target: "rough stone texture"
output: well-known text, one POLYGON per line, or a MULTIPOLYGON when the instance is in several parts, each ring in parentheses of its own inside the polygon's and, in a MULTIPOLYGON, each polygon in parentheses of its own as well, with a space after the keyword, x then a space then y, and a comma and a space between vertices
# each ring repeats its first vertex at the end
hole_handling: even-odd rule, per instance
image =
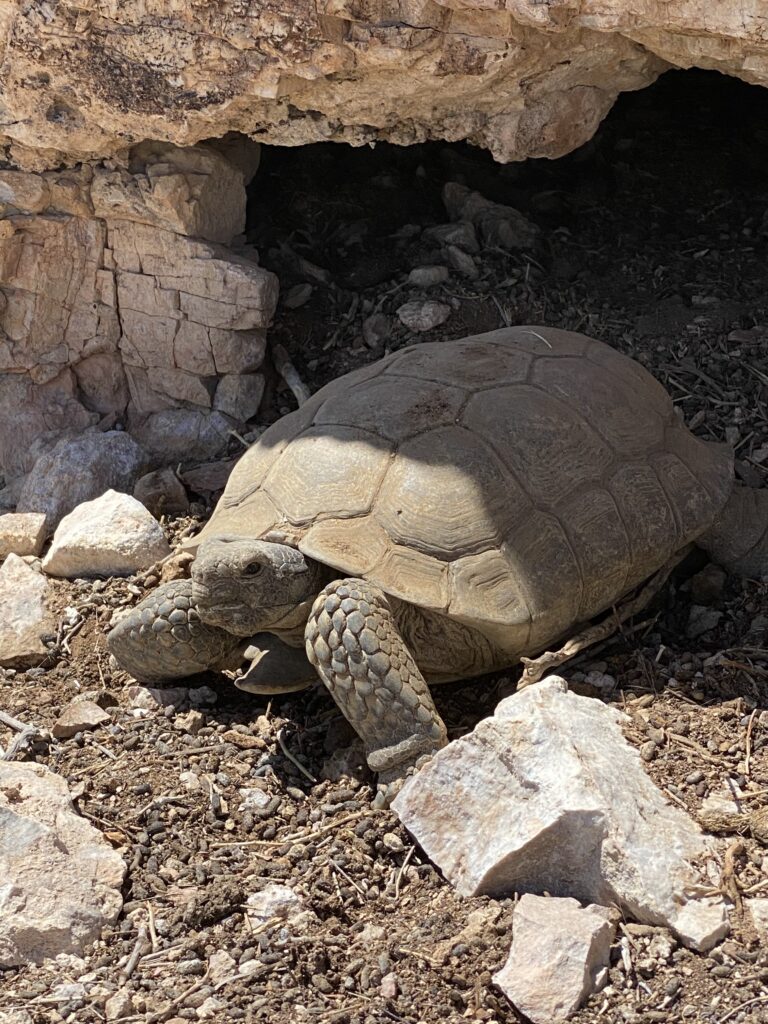
POLYGON ((120 420, 133 432, 152 419, 155 454, 165 453, 162 429, 175 425, 156 416, 168 409, 196 417, 195 434, 204 456, 216 453, 234 421, 212 411, 219 377, 246 375, 248 387, 264 356, 265 336, 277 299, 277 278, 258 266, 256 250, 245 248, 236 253, 226 248, 245 223, 244 172, 211 146, 182 149, 171 145, 144 143, 127 154, 127 168, 97 165, 40 174, 0 169, 0 472, 10 479, 31 470, 38 445, 98 423, 110 425, 120 420), (19 428, 30 443, 17 445, 19 428), (216 426, 206 433, 205 424, 213 418, 216 426))
POLYGON ((0 516, 0 560, 4 559, 9 553, 14 553, 20 556, 27 555, 40 555, 45 538, 46 517, 44 513, 9 513, 0 516))
POLYGON ((15 554, 9 554, 0 568, 0 667, 25 668, 38 666, 46 660, 49 651, 42 638, 56 635, 56 624, 49 607, 49 583, 40 573, 30 568, 22 558, 15 554))
POLYGON ((103 494, 107 489, 132 490, 135 481, 147 464, 147 455, 133 439, 123 432, 111 431, 106 433, 90 432, 78 438, 61 440, 51 450, 36 461, 23 486, 17 508, 19 512, 45 513, 47 534, 53 533, 62 518, 80 504, 103 494))
POLYGON ((115 921, 122 905, 121 888, 126 869, 122 859, 91 824, 74 812, 65 780, 43 766, 33 763, 0 763, 0 877, 3 883, 0 904, 0 967, 5 968, 67 953, 79 953, 99 936, 104 926, 115 921))
POLYGON ((756 897, 744 901, 749 913, 752 921, 763 943, 768 940, 768 898, 764 897, 756 897))
POLYGON ((683 811, 667 803, 643 770, 639 754, 624 740, 620 726, 626 717, 612 706, 568 692, 564 679, 553 676, 500 702, 493 717, 481 721, 473 732, 446 746, 405 786, 392 805, 400 819, 461 894, 529 892, 575 897, 583 902, 617 906, 638 922, 668 926, 690 947, 706 950, 728 932, 726 908, 721 897, 697 898, 695 889, 712 885, 704 870, 717 874, 715 845, 683 811))
MULTIPOLYGON (((185 488, 171 467, 165 467, 147 474, 140 478, 136 483, 133 494, 157 519, 163 514, 172 515, 182 515, 189 509, 189 501, 185 488)), ((3 523, 0 518, 0 528, 3 523)))
POLYGON ((5 0, 0 17, 0 76, 4 82, 2 127, 13 162, 33 169, 55 166, 58 160, 118 154, 127 145, 153 136, 185 145, 230 131, 258 134, 260 141, 288 145, 331 139, 359 145, 383 139, 406 145, 432 138, 468 141, 488 148, 502 160, 562 154, 588 140, 620 91, 645 86, 669 65, 710 67, 760 84, 768 79, 762 3, 752 0, 738 6, 693 0, 673 5, 641 0, 629 6, 616 0, 564 0, 550 5, 510 0, 503 6, 483 0, 403 0, 393 3, 358 0, 287 0, 278 6, 217 0, 201 6, 139 0, 34 4, 5 0))
POLYGON ((80 505, 62 520, 54 535, 50 548, 43 562, 43 570, 50 575, 65 577, 127 575, 149 566, 170 554, 171 550, 158 523, 141 502, 129 495, 110 490, 98 498, 80 505))
POLYGON ((74 701, 65 708, 52 727, 53 736, 58 739, 66 739, 75 735, 79 732, 92 730, 104 725, 110 721, 110 715, 97 704, 91 700, 82 699, 74 701))
POLYGON ((609 963, 611 946, 616 926, 609 909, 593 905, 582 908, 575 899, 546 897, 524 894, 514 909, 513 938, 509 956, 504 966, 493 977, 494 982, 520 1012, 534 1024, 551 1024, 564 1020, 578 1009, 594 989, 597 975, 609 963))

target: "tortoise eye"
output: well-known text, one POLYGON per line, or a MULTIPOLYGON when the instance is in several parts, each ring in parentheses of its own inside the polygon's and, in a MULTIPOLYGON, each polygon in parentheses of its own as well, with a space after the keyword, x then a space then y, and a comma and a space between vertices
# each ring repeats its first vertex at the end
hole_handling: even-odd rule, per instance
POLYGON ((244 575, 252 577, 258 575, 264 567, 260 562, 255 561, 250 563, 245 567, 243 571, 244 575))

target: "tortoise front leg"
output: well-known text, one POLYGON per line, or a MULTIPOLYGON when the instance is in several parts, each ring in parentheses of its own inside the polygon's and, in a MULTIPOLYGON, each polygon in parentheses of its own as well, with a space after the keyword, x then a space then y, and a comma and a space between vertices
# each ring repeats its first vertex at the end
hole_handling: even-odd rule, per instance
POLYGON ((248 640, 236 636, 219 627, 206 625, 200 619, 192 593, 192 580, 182 579, 162 584, 124 616, 108 634, 107 645, 121 667, 140 681, 150 682, 187 677, 208 670, 234 669, 241 663, 248 640))
POLYGON ((363 740, 370 769, 393 778, 421 755, 435 751, 447 743, 446 729, 437 712, 425 681, 399 631, 384 592, 361 579, 350 578, 333 582, 322 591, 314 603, 305 632, 307 655, 344 715, 363 740))

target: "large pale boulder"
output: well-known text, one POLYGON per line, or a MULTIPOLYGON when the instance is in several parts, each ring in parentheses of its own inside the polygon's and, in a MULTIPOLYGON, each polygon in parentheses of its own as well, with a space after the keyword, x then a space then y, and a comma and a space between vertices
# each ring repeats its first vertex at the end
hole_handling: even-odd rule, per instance
POLYGON ((62 520, 57 529, 43 563, 43 569, 48 574, 62 577, 128 575, 153 564, 169 555, 171 550, 158 523, 142 503, 132 496, 109 490, 98 498, 79 505, 62 520))
POLYGON ((75 813, 65 780, 38 763, 0 763, 0 969, 38 961, 65 953, 79 954, 101 934, 102 927, 115 921, 122 906, 121 887, 127 866, 90 823, 75 813))
POLYGON ((473 732, 444 747, 417 775, 408 780, 392 805, 404 825, 462 895, 527 892, 576 897, 584 902, 617 906, 639 922, 667 926, 692 948, 707 949, 728 933, 727 909, 722 897, 702 895, 716 887, 719 872, 716 846, 684 811, 668 803, 644 771, 639 753, 624 740, 621 727, 628 717, 610 705, 568 692, 564 679, 551 677, 500 702, 493 717, 481 721, 473 732))

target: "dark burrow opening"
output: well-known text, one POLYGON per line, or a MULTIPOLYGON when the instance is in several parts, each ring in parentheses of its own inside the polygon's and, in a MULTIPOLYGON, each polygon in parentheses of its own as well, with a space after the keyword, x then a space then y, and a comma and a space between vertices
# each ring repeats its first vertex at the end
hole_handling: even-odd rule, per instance
MULTIPOLYGON (((764 260, 767 231, 768 94, 763 90, 710 71, 667 72, 652 88, 622 95, 592 141, 565 158, 499 165, 486 152, 465 144, 432 143, 405 148, 386 144, 360 149, 329 143, 297 148, 263 147, 260 170, 250 187, 247 238, 260 249, 261 262, 281 276, 282 297, 272 337, 286 345, 310 383, 321 384, 347 369, 413 341, 456 337, 513 323, 540 322, 586 331, 650 360, 659 341, 675 360, 705 356, 709 329, 751 328, 765 319, 766 301, 764 260), (440 192, 449 181, 460 182, 493 201, 515 207, 542 230, 541 245, 526 251, 484 250, 477 259, 479 278, 471 282, 452 270, 448 283, 429 290, 428 297, 450 302, 455 308, 448 322, 417 338, 394 318, 387 340, 365 344, 361 324, 372 311, 391 314, 417 290, 404 283, 411 268, 445 261, 445 254, 425 234, 425 229, 449 220, 440 192)), ((747 382, 744 370, 734 365, 726 386, 738 388, 747 382)))
MULTIPOLYGON (((433 143, 406 148, 384 144, 360 150, 328 143, 293 149, 264 147, 260 170, 250 187, 247 240, 259 248, 261 262, 280 276, 282 296, 270 338, 286 347, 310 389, 407 344, 455 338, 512 324, 541 323, 577 330, 602 339, 644 363, 664 383, 694 433, 711 441, 727 441, 736 448, 738 476, 750 485, 765 486, 768 473, 768 298, 765 264, 768 235, 768 93, 714 72, 670 72, 648 89, 621 97, 593 140, 565 158, 501 165, 471 145, 433 143), (471 254, 477 273, 471 278, 455 268, 431 228, 449 222, 442 190, 452 181, 517 210, 541 231, 539 243, 517 249, 488 244, 471 254), (451 306, 447 320, 432 330, 417 334, 399 320, 397 310, 406 302, 428 300, 451 306), (425 266, 448 266, 448 279, 427 289, 408 281, 411 270, 425 266)), ((659 686, 680 675, 693 686, 707 654, 740 645, 763 648, 768 627, 763 586, 731 578, 702 619, 689 577, 702 563, 687 566, 646 619, 586 660, 609 668, 623 685, 659 686)), ((717 697, 741 692, 763 701, 753 682, 736 673, 721 681, 717 697)), ((288 390, 269 391, 264 421, 296 406, 288 390)), ((470 683, 465 689, 450 687, 453 702, 466 693, 468 718, 476 720, 478 688, 470 683)), ((499 693, 486 695, 491 709, 499 693)))

